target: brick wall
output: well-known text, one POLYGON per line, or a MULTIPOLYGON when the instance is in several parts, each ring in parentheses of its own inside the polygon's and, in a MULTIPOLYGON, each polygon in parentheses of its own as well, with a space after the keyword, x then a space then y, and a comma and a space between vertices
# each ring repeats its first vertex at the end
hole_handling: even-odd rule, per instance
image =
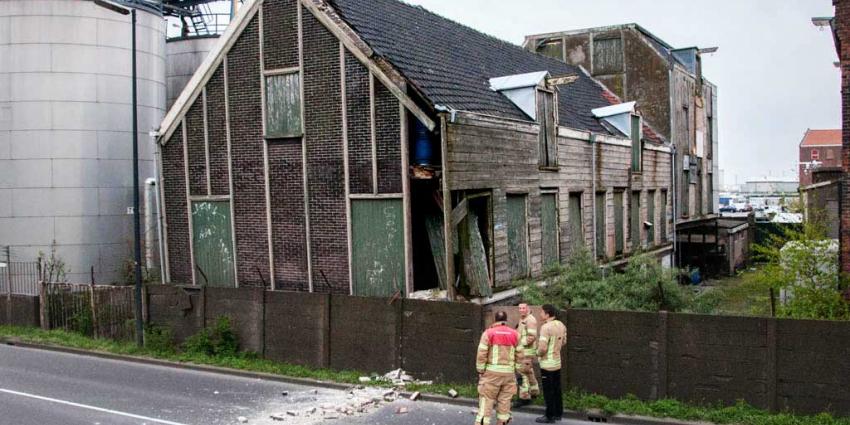
POLYGON ((270 284, 267 215, 265 196, 265 181, 262 126, 259 121, 262 114, 259 51, 259 23, 255 18, 245 29, 227 56, 228 64, 228 79, 233 177, 233 204, 237 258, 236 262, 240 286, 261 286, 270 284))
POLYGON ((377 80, 374 87, 376 134, 376 151, 378 174, 378 193, 402 193, 401 143, 400 114, 399 103, 395 96, 382 84, 377 80))
POLYGON ((268 70, 297 67, 299 64, 298 33, 297 29, 298 11, 296 0, 266 0, 263 5, 263 37, 264 69, 268 70))
POLYGON ((270 196, 273 201, 271 206, 273 243, 275 267, 275 284, 277 289, 304 291, 309 290, 307 260, 306 223, 303 178, 303 157, 302 146, 299 140, 295 142, 270 143, 268 147, 270 175, 270 196))
POLYGON ((229 170, 226 125, 224 82, 224 71, 223 66, 219 66, 206 86, 207 96, 208 134, 211 195, 229 195, 229 170))
POLYGON ((342 134, 342 120, 340 80, 341 79, 339 42, 310 12, 302 15, 303 37, 305 138, 307 157, 307 174, 310 222, 310 238, 314 291, 346 294, 350 293, 347 248, 347 241, 342 134))
POLYGON ((165 145, 161 147, 164 200, 168 256, 168 269, 171 282, 192 284, 192 276, 189 241, 188 213, 187 206, 183 134, 182 124, 180 125, 165 145))
POLYGON ((188 163, 189 175, 189 181, 190 195, 194 196, 207 195, 207 183, 206 150, 204 131, 204 118, 203 99, 199 98, 192 106, 186 114, 185 119, 187 130, 188 163))
POLYGON ((840 231, 840 268, 842 273, 850 273, 850 197, 844 192, 850 183, 850 0, 834 0, 835 10, 835 32, 838 43, 837 47, 842 76, 842 146, 842 166, 844 170, 844 175, 842 179, 840 206, 841 210, 840 231))
POLYGON ((346 102, 349 173, 349 193, 360 194, 373 192, 372 171, 371 122, 371 116, 369 72, 350 52, 346 51, 345 56, 346 102))

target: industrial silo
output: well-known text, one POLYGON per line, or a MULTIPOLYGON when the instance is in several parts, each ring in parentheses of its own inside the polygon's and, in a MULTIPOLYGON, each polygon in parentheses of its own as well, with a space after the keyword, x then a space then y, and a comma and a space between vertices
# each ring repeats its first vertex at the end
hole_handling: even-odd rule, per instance
MULTIPOLYGON (((92 275, 99 284, 123 280, 123 266, 132 256, 132 204, 131 35, 130 17, 100 7, 87 0, 0 0, 0 246, 10 246, 12 261, 34 261, 39 251, 49 253, 52 247, 70 270, 66 278, 72 282, 89 282, 92 275)), ((155 174, 153 145, 147 132, 158 127, 165 111, 166 98, 165 69, 165 22, 156 7, 146 7, 144 1, 124 2, 137 8, 138 132, 141 183, 155 174)), ((142 231, 157 232, 155 225, 142 231)))

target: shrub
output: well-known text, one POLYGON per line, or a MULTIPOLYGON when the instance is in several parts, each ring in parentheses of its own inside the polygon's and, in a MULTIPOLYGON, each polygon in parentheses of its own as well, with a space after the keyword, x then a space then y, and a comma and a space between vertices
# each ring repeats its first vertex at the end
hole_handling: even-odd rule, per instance
POLYGON ((225 316, 220 316, 213 328, 204 328, 196 334, 187 339, 183 346, 184 351, 188 354, 197 355, 197 354, 211 356, 235 356, 238 352, 238 339, 236 334, 232 328, 230 319, 225 316))
POLYGON ((145 330, 145 348, 156 354, 164 355, 176 353, 176 346, 173 333, 171 329, 165 327, 153 325, 148 325, 145 330))

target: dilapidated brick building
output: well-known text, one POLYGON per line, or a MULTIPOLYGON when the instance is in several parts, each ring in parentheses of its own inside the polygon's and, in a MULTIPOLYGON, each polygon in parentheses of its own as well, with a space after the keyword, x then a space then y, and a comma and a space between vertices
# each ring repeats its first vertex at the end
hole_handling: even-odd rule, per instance
POLYGON ((716 49, 675 48, 640 25, 628 24, 532 35, 526 36, 524 48, 583 68, 624 101, 637 101, 639 111, 675 148, 675 184, 674 210, 676 231, 678 235, 677 256, 681 266, 701 267, 705 271, 715 270, 726 254, 717 242, 718 223, 716 219, 718 199, 715 187, 719 187, 717 112, 717 87, 705 78, 702 71, 702 54, 716 49))
POLYGON ((832 0, 835 7, 835 15, 832 21, 832 27, 841 70, 842 92, 842 120, 843 124, 841 161, 843 172, 839 186, 840 212, 839 240, 840 244, 840 271, 845 274, 850 272, 850 198, 847 194, 847 188, 850 183, 850 0, 832 0))
POLYGON ((159 141, 166 261, 166 282, 226 286, 264 286, 271 289, 381 296, 406 296, 417 290, 444 288, 449 295, 486 296, 518 279, 541 276, 546 269, 566 260, 577 249, 590 249, 603 262, 617 262, 642 249, 670 261, 672 225, 672 150, 665 136, 644 122, 634 102, 626 103, 578 67, 538 55, 397 0, 248 0, 177 100, 161 125, 159 141))

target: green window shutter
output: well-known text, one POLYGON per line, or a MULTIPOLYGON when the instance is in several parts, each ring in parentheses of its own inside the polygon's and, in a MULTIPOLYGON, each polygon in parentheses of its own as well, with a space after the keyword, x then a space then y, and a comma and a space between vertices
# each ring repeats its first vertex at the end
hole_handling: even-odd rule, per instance
POLYGON ((576 251, 584 247, 585 245, 582 217, 582 208, 581 193, 571 193, 569 196, 569 213, 568 217, 570 230, 571 254, 575 255, 576 251))
POLYGON ((220 287, 232 287, 236 286, 235 277, 235 264, 233 246, 230 201, 203 201, 205 202, 192 202, 193 252, 196 270, 196 284, 220 287))
POLYGON ((593 42, 593 75, 618 73, 623 71, 624 64, 623 55, 623 43, 621 37, 614 37, 610 38, 596 38, 593 42))
POLYGON ((525 278, 529 275, 528 252, 528 236, 526 195, 507 195, 507 228, 508 234, 509 266, 511 279, 525 278))
POLYGON ((641 139, 642 133, 641 118, 637 115, 632 115, 631 120, 631 127, 632 155, 631 157, 632 171, 638 173, 642 171, 642 144, 641 139))
POLYGON ((640 219, 640 192, 635 190, 632 194, 631 201, 629 206, 630 210, 630 228, 632 252, 636 252, 640 249, 642 244, 640 234, 640 228, 641 224, 640 219))
POLYGON ((266 103, 265 107, 266 119, 266 137, 271 138, 301 137, 303 133, 302 121, 301 117, 302 113, 301 84, 299 72, 266 76, 266 103))
POLYGON ((606 199, 605 192, 598 192, 596 195, 596 256, 603 259, 606 255, 606 241, 607 237, 606 232, 606 199))
POLYGON ((371 199, 369 200, 352 200, 351 204, 353 293, 357 296, 389 297, 400 291, 402 296, 405 296, 405 270, 403 216, 403 208, 401 199, 371 199))
POLYGON ((624 223, 624 194, 621 190, 614 193, 614 215, 615 237, 615 250, 617 255, 624 253, 624 233, 623 229, 624 223))
POLYGON ((667 242, 668 238, 667 237, 667 190, 661 190, 661 203, 660 207, 661 215, 661 219, 659 223, 660 231, 660 237, 662 242, 667 242))
POLYGON ((559 263, 559 250, 558 243, 559 239, 558 222, 557 199, 555 194, 541 194, 541 220, 542 234, 543 264, 545 269, 549 269, 559 263))
POLYGON ((651 189, 648 193, 647 206, 647 221, 652 225, 648 228, 647 235, 647 244, 651 246, 655 241, 655 208, 656 198, 655 200, 656 191, 651 189))

